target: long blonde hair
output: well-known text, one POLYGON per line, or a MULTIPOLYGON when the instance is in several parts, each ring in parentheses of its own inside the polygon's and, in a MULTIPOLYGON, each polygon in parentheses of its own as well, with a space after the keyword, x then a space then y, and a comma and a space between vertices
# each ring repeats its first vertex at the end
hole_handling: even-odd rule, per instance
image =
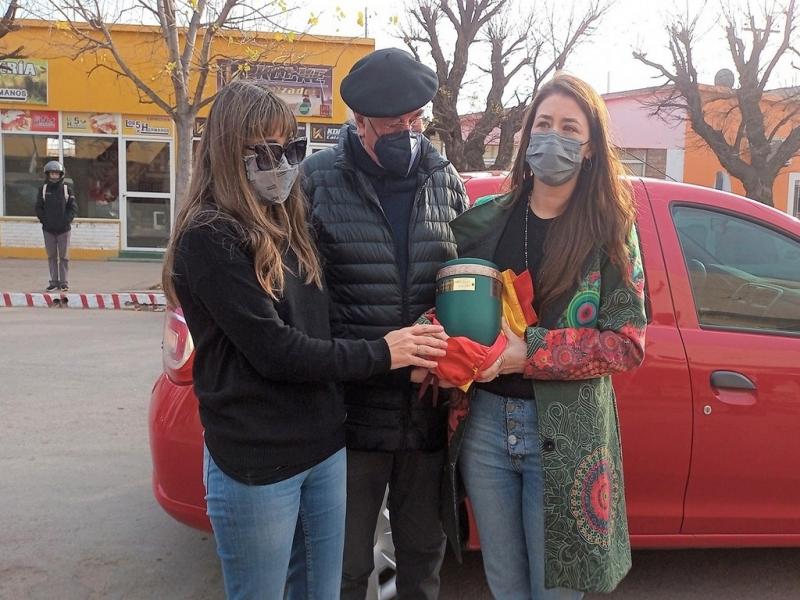
POLYGON ((554 95, 570 97, 580 106, 589 124, 592 158, 584 160, 576 185, 565 211, 550 225, 545 242, 541 274, 536 291, 542 308, 550 305, 571 289, 579 279, 586 259, 595 248, 601 248, 622 273, 624 279, 629 280, 627 241, 635 220, 635 207, 631 185, 624 177, 624 168, 610 140, 609 116, 604 101, 589 84, 569 74, 558 74, 541 88, 534 99, 525 117, 521 132, 520 146, 511 173, 511 188, 516 201, 529 201, 521 197, 532 189, 533 177, 525 157, 536 113, 543 100, 554 95))
POLYGON ((321 286, 321 269, 307 221, 307 207, 299 182, 295 183, 285 204, 266 205, 258 200, 247 179, 243 157, 246 145, 255 140, 281 135, 291 140, 296 134, 296 120, 288 106, 261 83, 238 79, 220 90, 213 104, 194 159, 193 172, 187 198, 176 216, 175 225, 165 258, 162 276, 163 289, 171 306, 178 306, 174 283, 175 248, 183 232, 191 227, 223 221, 234 226, 240 234, 244 246, 253 253, 256 275, 264 291, 273 299, 278 299, 284 288, 285 281, 283 253, 291 247, 298 259, 299 276, 305 275, 305 283, 321 286))

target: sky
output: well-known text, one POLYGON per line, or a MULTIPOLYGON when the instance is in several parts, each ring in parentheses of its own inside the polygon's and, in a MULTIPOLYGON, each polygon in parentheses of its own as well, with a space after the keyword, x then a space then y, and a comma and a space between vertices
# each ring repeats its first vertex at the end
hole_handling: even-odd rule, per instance
MULTIPOLYGON (((567 64, 567 70, 586 80, 602 93, 649 87, 663 82, 663 78, 654 77, 654 70, 632 58, 632 50, 641 48, 647 51, 648 57, 668 65, 670 60, 664 23, 669 14, 702 13, 699 31, 703 32, 695 53, 701 82, 713 83, 715 73, 722 68, 734 69, 720 22, 720 2, 713 0, 616 0, 595 34, 576 50, 567 64)), ((403 0, 374 0, 368 3, 356 0, 317 2, 319 23, 313 28, 313 33, 364 36, 364 28, 357 24, 357 13, 367 10, 368 36, 375 38, 376 48, 405 47, 389 19, 396 17, 403 21, 405 17, 403 0)), ((776 87, 800 82, 800 71, 794 70, 788 58, 776 72, 768 87, 776 87)), ((479 108, 483 83, 477 82, 470 87, 461 104, 477 104, 460 108, 479 108)), ((556 0, 557 10, 564 16, 570 9, 580 13, 590 0, 556 0)), ((306 26, 307 14, 315 5, 303 4, 291 21, 294 26, 306 26)), ((736 8, 746 4, 746 0, 724 0, 736 8)), ((483 51, 478 45, 475 50, 476 60, 483 51)), ((530 4, 531 0, 520 0, 523 5, 530 4)), ((755 0, 760 7, 766 0, 755 0)), ((739 7, 737 14, 744 14, 739 7)))
MULTIPOLYGON (((701 15, 698 28, 699 38, 694 46, 695 62, 702 83, 713 83, 715 74, 722 68, 734 70, 721 25, 721 4, 729 5, 737 17, 744 15, 743 7, 781 6, 789 0, 600 0, 612 4, 593 36, 585 40, 573 53, 567 63, 566 69, 589 82, 600 93, 622 91, 658 85, 665 81, 652 69, 632 58, 633 49, 644 50, 651 60, 670 66, 665 23, 677 14, 701 15)), ((405 47, 393 20, 406 21, 407 6, 414 4, 409 0, 304 0, 282 0, 290 9, 280 22, 295 31, 352 37, 365 35, 365 27, 358 23, 359 12, 367 14, 367 34, 375 40, 376 48, 405 47), (316 23, 309 26, 309 16, 316 23)), ((473 67, 468 73, 460 95, 459 112, 483 110, 490 79, 473 67)), ((530 7, 552 7, 557 19, 565 19, 571 11, 579 16, 593 0, 510 0, 521 14, 530 7)), ((768 88, 800 84, 800 56, 795 56, 796 69, 787 53, 770 80, 768 88)), ((105 12, 118 14, 120 7, 135 5, 128 0, 99 0, 105 12)), ((470 56, 473 63, 486 63, 486 43, 477 43, 472 47, 470 56)), ((507 102, 517 88, 524 92, 525 81, 517 77, 507 89, 507 102)), ((442 39, 445 45, 454 38, 452 34, 442 39)), ((433 60, 423 55, 423 60, 433 67, 433 60)), ((49 0, 32 0, 33 6, 49 0)), ((777 44, 780 34, 774 34, 773 38, 777 44)), ((141 0, 153 4, 155 0, 141 0)))

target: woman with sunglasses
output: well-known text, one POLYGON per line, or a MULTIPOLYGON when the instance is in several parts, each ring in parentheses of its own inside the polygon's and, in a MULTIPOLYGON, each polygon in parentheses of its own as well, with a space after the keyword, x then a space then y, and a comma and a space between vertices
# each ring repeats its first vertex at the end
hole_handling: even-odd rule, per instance
MULTIPOLYGON (((611 592, 631 566, 617 411, 610 375, 637 367, 643 361, 645 329, 644 277, 634 222, 635 206, 631 189, 609 137, 608 114, 603 100, 585 81, 560 73, 540 89, 524 119, 519 152, 513 165, 509 192, 477 204, 450 224, 457 238, 460 256, 486 259, 532 283, 534 294, 526 320, 515 332, 505 325, 508 346, 498 361, 480 374, 468 397, 451 403, 454 430, 450 450, 448 490, 456 490, 457 464, 474 510, 488 583, 496 599, 576 600, 586 592, 611 592)), ((447 505, 448 532, 457 549, 459 532, 454 502, 447 505)))
POLYGON ((293 139, 297 124, 289 108, 260 83, 238 80, 223 88, 215 99, 197 153, 189 193, 178 216, 165 261, 164 288, 170 303, 182 308, 195 345, 194 382, 205 439, 203 478, 207 503, 223 571, 225 590, 228 598, 338 598, 342 564, 346 484, 343 404, 335 382, 366 378, 411 365, 430 366, 446 345, 440 328, 417 326, 395 331, 373 341, 331 339, 327 297, 314 244, 306 219, 306 206, 297 181, 298 165, 305 153, 305 140, 293 139))

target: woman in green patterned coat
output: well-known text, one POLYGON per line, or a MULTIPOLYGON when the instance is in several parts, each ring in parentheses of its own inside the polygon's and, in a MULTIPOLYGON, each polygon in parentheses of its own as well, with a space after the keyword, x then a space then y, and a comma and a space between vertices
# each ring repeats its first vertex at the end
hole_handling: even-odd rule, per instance
MULTIPOLYGON (((462 257, 483 258, 521 275, 527 268, 533 279, 538 322, 526 329, 524 341, 505 327, 510 343, 501 358, 480 376, 471 391, 451 406, 450 495, 457 498, 456 461, 475 512, 488 582, 495 599, 579 599, 583 592, 610 592, 631 568, 617 411, 610 375, 637 367, 644 358, 644 280, 634 223, 635 208, 631 190, 609 139, 608 115, 603 100, 588 84, 570 75, 558 75, 539 91, 523 124, 520 149, 511 174, 511 192, 478 204, 451 223, 462 257)), ((458 546, 455 502, 448 507, 451 539, 458 546)))

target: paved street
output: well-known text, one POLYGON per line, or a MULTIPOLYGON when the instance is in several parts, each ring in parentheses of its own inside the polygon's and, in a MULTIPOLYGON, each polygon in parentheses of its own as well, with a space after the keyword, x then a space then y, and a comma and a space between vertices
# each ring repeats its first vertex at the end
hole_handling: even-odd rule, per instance
MULTIPOLYGON (((161 262, 91 261, 73 259, 70 263, 70 288, 73 293, 85 293, 132 291, 146 291, 161 283, 161 262)), ((24 259, 0 259, 0 292, 43 292, 48 283, 49 277, 48 264, 46 260, 24 259)))
MULTIPOLYGON (((211 538, 203 533, 186 528, 165 515, 152 499, 146 417, 150 388, 160 369, 161 313, 122 311, 61 311, 53 309, 1 309, 0 314, 0 532, 0 599, 162 599, 221 600, 221 579, 211 538)), ((749 600, 800 598, 800 550, 796 549, 634 553, 634 571, 611 598, 656 600, 733 598, 749 600)), ((489 599, 478 554, 469 554, 463 567, 448 558, 444 570, 442 600, 489 599)))

